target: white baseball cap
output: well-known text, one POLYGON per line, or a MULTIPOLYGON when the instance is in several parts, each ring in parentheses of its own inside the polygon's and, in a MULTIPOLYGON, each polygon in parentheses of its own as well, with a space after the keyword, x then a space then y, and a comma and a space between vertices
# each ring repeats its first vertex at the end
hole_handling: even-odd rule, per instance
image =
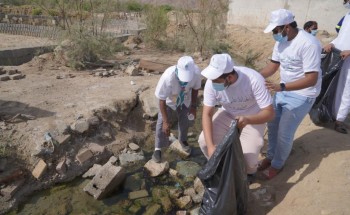
POLYGON ((180 58, 179 59, 176 66, 178 70, 178 78, 183 82, 190 82, 193 78, 194 74, 196 70, 195 64, 193 58, 189 56, 184 56, 180 58))
POLYGON ((209 66, 204 69, 201 74, 205 77, 210 80, 213 80, 218 78, 223 74, 229 73, 233 71, 234 65, 234 63, 230 55, 225 53, 223 54, 216 54, 212 56, 210 62, 209 66))
POLYGON ((275 27, 280 26, 286 25, 291 23, 294 22, 294 15, 291 11, 284 9, 280 9, 278 10, 272 11, 271 14, 269 22, 269 24, 264 31, 264 33, 268 33, 272 31, 275 27))

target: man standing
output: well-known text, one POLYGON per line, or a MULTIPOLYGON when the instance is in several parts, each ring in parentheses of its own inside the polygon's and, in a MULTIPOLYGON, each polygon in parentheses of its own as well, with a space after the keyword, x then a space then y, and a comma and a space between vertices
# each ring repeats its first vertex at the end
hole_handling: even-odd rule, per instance
POLYGON ((231 124, 232 120, 238 120, 237 126, 241 130, 240 139, 246 163, 247 174, 255 174, 258 164, 258 156, 263 145, 263 137, 266 126, 266 122, 272 119, 274 115, 272 104, 272 99, 269 92, 265 86, 265 82, 262 76, 254 70, 244 67, 236 67, 228 54, 217 54, 212 56, 209 66, 202 71, 202 75, 208 79, 205 85, 204 92, 204 105, 202 117, 202 121, 203 131, 200 136, 198 141, 202 151, 207 158, 211 157, 216 147, 220 142, 228 131, 231 124), (218 103, 222 106, 214 115, 215 107, 218 103))
MULTIPOLYGON (((341 54, 344 60, 343 65, 341 69, 338 83, 337 87, 335 100, 334 105, 336 120, 334 129, 339 132, 346 134, 347 130, 344 122, 346 118, 350 111, 350 58, 348 57, 350 49, 350 11, 345 16, 341 27, 338 35, 331 43, 324 47, 326 52, 330 52, 332 49, 334 47, 342 51, 341 54)), ((350 0, 343 0, 344 7, 350 10, 350 0)))
POLYGON ((272 121, 268 123, 268 147, 267 156, 261 163, 258 170, 264 170, 263 175, 268 179, 275 177, 283 167, 291 151, 293 143, 294 135, 299 125, 305 116, 310 110, 317 96, 319 95, 321 87, 321 70, 320 66, 322 49, 320 44, 316 38, 310 34, 297 28, 297 24, 294 20, 294 16, 291 11, 282 9, 271 12, 270 23, 264 31, 264 33, 268 33, 272 31, 273 37, 276 41, 273 51, 271 62, 260 72, 265 78, 270 76, 280 69, 280 84, 276 84, 268 82, 265 83, 269 90, 275 92, 273 104, 276 116, 272 121))
POLYGON ((184 151, 190 154, 191 149, 187 142, 187 135, 190 122, 188 121, 195 119, 196 114, 198 90, 201 86, 201 77, 197 73, 199 69, 195 64, 191 56, 183 56, 178 60, 177 65, 169 67, 162 75, 157 85, 155 93, 156 96, 159 100, 159 110, 156 127, 155 150, 152 157, 155 162, 160 163, 162 159, 161 148, 166 147, 169 145, 170 128, 173 114, 177 116, 178 126, 178 135, 179 141, 184 151))

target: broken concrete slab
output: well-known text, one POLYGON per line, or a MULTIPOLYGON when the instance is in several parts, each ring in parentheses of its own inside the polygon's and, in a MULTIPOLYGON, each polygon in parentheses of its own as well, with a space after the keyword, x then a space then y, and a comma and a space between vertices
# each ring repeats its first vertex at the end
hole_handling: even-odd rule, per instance
POLYGON ((65 158, 64 160, 60 161, 56 167, 56 171, 60 174, 62 175, 66 173, 67 169, 66 160, 65 158))
POLYGON ((103 165, 95 164, 94 163, 93 167, 92 167, 86 172, 81 176, 84 178, 94 177, 100 170, 101 170, 102 166, 103 165))
POLYGON ((182 156, 186 157, 190 156, 191 151, 188 152, 182 149, 184 148, 182 147, 180 142, 177 140, 175 141, 171 144, 169 148, 172 150, 176 151, 177 152, 182 156))
POLYGON ((71 128, 72 130, 77 132, 81 134, 87 131, 88 131, 89 127, 89 123, 85 120, 80 120, 76 121, 72 126, 71 124, 71 128))
POLYGON ((159 111, 159 100, 153 95, 154 88, 153 88, 143 91, 139 96, 139 98, 142 104, 142 108, 146 115, 152 118, 155 118, 157 115, 159 111))
POLYGON ((129 193, 128 197, 131 201, 132 200, 140 198, 148 197, 149 194, 148 194, 147 190, 140 190, 138 191, 134 191, 129 193))
POLYGON ((91 150, 93 154, 97 154, 102 153, 105 151, 105 146, 102 146, 96 143, 91 143, 87 146, 89 147, 87 148, 91 150))
POLYGON ((1 196, 2 196, 6 199, 11 199, 21 186, 24 184, 25 180, 26 179, 20 179, 22 180, 17 180, 8 185, 4 188, 0 190, 0 192, 1 196))
POLYGON ((63 135, 58 135, 54 137, 54 140, 57 141, 58 144, 61 145, 68 143, 71 139, 71 135, 69 134, 65 135, 61 134, 63 135))
POLYGON ((40 159, 38 163, 36 165, 33 171, 32 170, 32 175, 37 179, 41 178, 43 174, 44 174, 47 169, 47 165, 44 160, 40 159))
POLYGON ((134 163, 141 161, 143 161, 145 158, 142 151, 139 153, 124 153, 120 155, 119 156, 120 164, 123 166, 125 166, 129 164, 134 163))
POLYGON ((129 145, 128 145, 131 150, 136 151, 140 149, 140 148, 137 144, 133 143, 129 143, 129 145))
POLYGON ((93 154, 90 149, 85 149, 81 150, 76 156, 77 161, 78 160, 80 164, 83 164, 91 158, 93 157, 93 154))
POLYGON ((156 162, 151 159, 144 165, 145 168, 149 173, 151 177, 156 177, 163 174, 168 171, 169 167, 169 162, 156 163, 156 162))
POLYGON ((125 178, 125 170, 123 167, 111 165, 110 163, 106 163, 101 169, 89 183, 85 186, 83 190, 91 195, 96 199, 98 200, 102 199, 112 192, 122 183, 125 178))

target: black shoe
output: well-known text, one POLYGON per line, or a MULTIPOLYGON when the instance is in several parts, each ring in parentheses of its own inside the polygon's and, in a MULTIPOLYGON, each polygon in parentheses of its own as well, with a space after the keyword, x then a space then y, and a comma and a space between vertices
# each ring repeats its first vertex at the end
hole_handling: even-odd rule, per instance
POLYGON ((161 161, 161 150, 155 150, 152 156, 152 160, 157 163, 160 163, 161 161))
POLYGON ((335 122, 335 126, 334 128, 337 132, 341 133, 346 134, 348 133, 346 128, 343 122, 335 122))

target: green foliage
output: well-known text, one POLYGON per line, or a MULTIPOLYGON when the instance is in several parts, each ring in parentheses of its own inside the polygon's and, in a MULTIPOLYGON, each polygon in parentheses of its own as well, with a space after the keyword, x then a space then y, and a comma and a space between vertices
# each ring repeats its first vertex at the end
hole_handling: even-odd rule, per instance
POLYGON ((32 11, 32 15, 42 15, 43 13, 41 8, 34 8, 32 11))
POLYGON ((143 10, 143 5, 140 3, 136 1, 132 0, 133 1, 127 1, 126 3, 126 7, 128 11, 139 12, 143 10))
POLYGON ((164 44, 166 36, 166 31, 169 21, 167 15, 167 11, 162 7, 153 6, 149 5, 150 6, 146 7, 146 12, 145 10, 146 15, 145 22, 147 26, 147 28, 145 32, 145 41, 151 43, 149 44, 157 46, 160 48, 165 46, 167 44, 164 44))
POLYGON ((8 5, 14 5, 18 6, 27 4, 29 1, 27 0, 2 0, 1 3, 8 5))
POLYGON ((231 47, 228 43, 222 42, 217 42, 215 41, 212 45, 211 43, 211 48, 210 48, 212 52, 216 54, 225 53, 229 53, 231 48, 231 47))
POLYGON ((163 5, 159 6, 165 11, 168 12, 173 10, 173 7, 169 5, 163 5))

